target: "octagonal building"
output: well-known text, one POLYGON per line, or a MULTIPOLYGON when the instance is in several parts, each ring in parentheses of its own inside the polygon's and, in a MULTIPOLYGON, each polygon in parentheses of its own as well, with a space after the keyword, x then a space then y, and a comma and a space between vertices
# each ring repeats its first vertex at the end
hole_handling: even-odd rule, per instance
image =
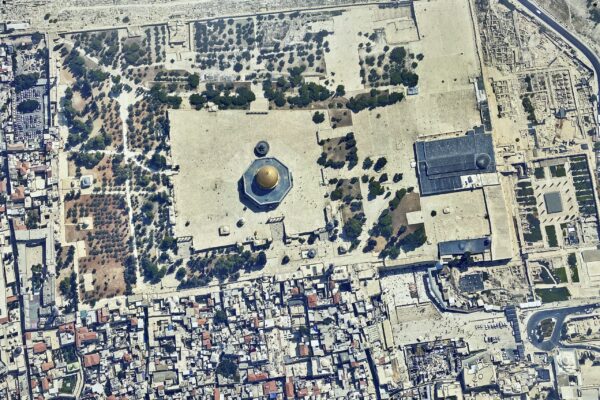
POLYGON ((287 166, 277 159, 273 157, 267 157, 254 160, 246 170, 243 175, 242 180, 243 190, 245 197, 252 201, 257 206, 261 208, 270 209, 277 207, 289 192, 293 186, 292 176, 287 166))

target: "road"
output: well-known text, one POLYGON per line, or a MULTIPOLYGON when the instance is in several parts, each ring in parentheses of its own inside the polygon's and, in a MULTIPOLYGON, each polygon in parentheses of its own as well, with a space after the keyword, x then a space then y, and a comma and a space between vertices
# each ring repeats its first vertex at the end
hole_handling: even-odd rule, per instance
MULTIPOLYGON (((600 99, 600 59, 595 53, 565 28, 557 22, 543 10, 539 8, 533 3, 528 0, 517 0, 520 4, 528 9, 533 15, 547 24, 559 34, 573 46, 576 48, 588 59, 592 66, 596 77, 598 99, 600 99)), ((598 103, 598 110, 600 114, 600 103, 598 103)))
POLYGON ((596 308, 600 307, 600 303, 591 304, 564 308, 545 310, 534 313, 529 319, 527 323, 526 330, 529 341, 536 347, 544 351, 550 351, 556 347, 565 348, 574 348, 584 350, 591 350, 600 351, 598 347, 586 345, 566 345, 559 342, 563 324, 567 316, 574 314, 583 314, 586 309, 591 308, 596 308), (546 340, 538 340, 538 337, 534 334, 540 322, 553 317, 555 321, 554 329, 551 336, 546 340))

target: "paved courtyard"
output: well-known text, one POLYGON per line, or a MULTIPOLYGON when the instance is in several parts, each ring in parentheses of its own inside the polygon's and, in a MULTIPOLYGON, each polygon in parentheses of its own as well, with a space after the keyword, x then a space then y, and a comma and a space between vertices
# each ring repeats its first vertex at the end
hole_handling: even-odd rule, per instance
POLYGON ((173 163, 181 167, 174 179, 176 210, 177 214, 175 232, 177 236, 193 236, 194 248, 208 248, 225 246, 254 240, 271 239, 271 225, 266 222, 284 216, 286 234, 291 235, 312 231, 325 226, 324 213, 326 188, 322 184, 320 166, 316 163, 321 151, 316 139, 316 125, 311 121, 312 114, 308 111, 277 111, 266 114, 248 114, 244 111, 219 111, 215 113, 192 110, 174 110, 170 112, 173 163), (269 211, 254 211, 241 201, 238 183, 244 172, 256 157, 253 151, 255 144, 262 139, 270 143, 269 157, 276 157, 290 169, 293 179, 293 187, 278 207, 269 211), (218 229, 222 227, 227 227, 231 234, 221 237, 218 229), (244 226, 237 226, 242 218, 244 226))

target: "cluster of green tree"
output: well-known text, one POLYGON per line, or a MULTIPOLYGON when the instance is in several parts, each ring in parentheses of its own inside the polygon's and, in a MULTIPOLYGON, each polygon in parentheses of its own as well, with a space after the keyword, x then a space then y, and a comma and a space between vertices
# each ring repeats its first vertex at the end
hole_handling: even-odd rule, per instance
POLYGON ((266 254, 262 251, 255 255, 248 251, 236 253, 230 254, 214 259, 205 259, 195 258, 188 261, 187 266, 194 274, 181 281, 179 288, 187 288, 205 286, 215 277, 221 282, 227 279, 236 280, 239 276, 241 270, 250 271, 260 269, 264 267, 267 261, 266 254))
MULTIPOLYGON (((56 246, 56 268, 57 272, 64 268, 67 268, 73 264, 74 259, 75 247, 71 245, 72 246, 68 246, 67 254, 63 261, 61 254, 63 250, 62 246, 56 246)), ((65 196, 65 201, 68 201, 67 196, 69 193, 65 196)))
POLYGON ((319 124, 325 121, 325 114, 322 112, 317 111, 317 112, 314 113, 312 119, 315 124, 319 124))
POLYGON ((126 286, 125 294, 132 294, 132 286, 136 284, 137 279, 136 272, 136 260, 134 256, 130 255, 125 259, 124 264, 124 279, 126 286))
POLYGON ((385 157, 381 157, 376 160, 374 167, 374 171, 378 172, 382 170, 385 166, 387 164, 387 160, 385 157))
MULTIPOLYGON (((328 168, 339 169, 343 168, 346 162, 348 162, 348 168, 351 169, 357 165, 358 161, 356 141, 353 132, 350 132, 343 137, 343 138, 339 140, 339 145, 343 144, 346 152, 344 161, 334 161, 328 157, 328 153, 323 152, 317 161, 318 164, 328 168)), ((322 144, 326 142, 321 142, 322 144)), ((326 140, 329 141, 330 139, 326 140)))
POLYGON ((199 94, 192 94, 190 97, 190 104, 197 109, 201 109, 207 102, 211 102, 217 105, 221 109, 245 109, 256 99, 255 95, 250 89, 245 86, 241 86, 233 90, 233 86, 220 84, 215 87, 213 84, 207 84, 206 90, 199 94))
POLYGON ((345 106, 353 112, 357 113, 365 109, 373 109, 378 107, 382 107, 400 102, 404 98, 404 94, 394 92, 390 94, 372 88, 369 94, 363 94, 350 98, 345 106))
POLYGON ((82 147, 83 150, 87 151, 104 150, 106 147, 111 145, 112 141, 112 136, 103 130, 100 133, 87 141, 82 147))
MULTIPOLYGON (((412 87, 417 86, 419 78, 417 74, 406 68, 406 59, 407 53, 404 47, 396 47, 389 53, 390 67, 389 71, 390 83, 394 85, 402 84, 407 87, 412 87)), ((419 53, 418 59, 423 59, 423 55, 419 53)))
POLYGON ((76 39, 76 45, 81 46, 89 54, 98 58, 101 64, 108 66, 114 65, 117 58, 119 47, 117 30, 113 30, 111 31, 106 31, 95 33, 91 33, 85 32, 78 35, 74 35, 74 39, 76 39))
POLYGON ((109 78, 110 74, 107 72, 105 72, 100 69, 92 69, 87 72, 87 78, 92 82, 101 82, 109 78))
MULTIPOLYGON (((325 87, 317 84, 313 82, 305 83, 302 74, 306 68, 305 66, 298 67, 288 68, 289 75, 287 79, 282 76, 274 83, 269 79, 263 80, 263 87, 264 95, 269 101, 273 101, 277 107, 283 107, 287 103, 294 107, 305 107, 309 105, 313 102, 323 101, 335 95, 325 87), (289 90, 297 87, 298 95, 286 97, 285 93, 289 90)), ((338 88, 339 93, 345 93, 344 87, 340 85, 338 88)))
POLYGON ((67 147, 71 148, 87 140, 93 128, 93 124, 92 120, 88 118, 85 123, 79 119, 74 119, 70 121, 69 128, 69 134, 67 140, 67 147))
POLYGON ((39 73, 28 73, 26 74, 22 74, 14 76, 13 85, 16 92, 21 92, 25 90, 29 89, 36 85, 37 81, 39 78, 39 73))
POLYGON ((166 158, 157 151, 152 155, 152 156, 148 162, 148 166, 153 169, 159 171, 164 170, 166 167, 167 163, 166 158))
POLYGON ((157 84, 152 87, 149 93, 150 99, 157 103, 167 105, 170 107, 178 109, 180 106, 182 101, 181 97, 177 96, 169 96, 162 86, 163 85, 157 84))
POLYGON ((78 152, 70 154, 70 159, 74 162, 77 167, 83 167, 87 169, 92 169, 102 160, 104 156, 101 152, 90 152, 92 153, 84 152, 78 152))
POLYGON ((131 176, 131 169, 129 165, 123 162, 125 157, 121 154, 117 154, 112 158, 111 162, 111 166, 113 178, 115 185, 123 185, 131 176))
POLYGON ((67 304, 64 311, 66 313, 76 311, 78 303, 77 278, 76 272, 71 272, 70 276, 66 277, 60 282, 59 287, 61 293, 67 300, 67 304))
POLYGON ((313 102, 324 101, 331 97, 333 93, 325 87, 317 84, 313 82, 303 83, 298 90, 298 95, 294 96, 287 97, 287 102, 293 107, 306 107, 313 102))
MULTIPOLYGON (((68 55, 65 59, 65 64, 70 72, 72 73, 74 77, 78 78, 79 77, 84 77, 87 70, 84 58, 79 55, 77 50, 73 49, 68 55)), ((64 57, 68 51, 64 47, 61 51, 64 57)))
POLYGON ((416 230, 402 238, 398 237, 406 231, 406 227, 402 226, 399 231, 398 235, 390 237, 385 247, 381 252, 379 256, 382 258, 388 258, 396 259, 399 255, 401 250, 405 252, 409 252, 412 251, 426 243, 427 239, 424 226, 422 223, 416 230))
POLYGON ((23 113, 31 113, 39 109, 40 105, 38 101, 34 99, 28 99, 19 103, 16 108, 18 112, 23 113))
POLYGON ((361 234, 366 220, 364 214, 356 214, 351 218, 346 221, 343 228, 343 233, 346 238, 352 241, 357 240, 361 234))
POLYGON ((239 381, 239 377, 237 364, 232 361, 231 359, 227 358, 223 358, 218 365, 216 370, 217 374, 227 378, 227 379, 231 379, 235 381, 239 381))
POLYGON ((389 210, 394 211, 399 205, 404 196, 406 195, 407 191, 407 190, 403 188, 397 191, 396 192, 394 197, 389 203, 389 210))
POLYGON ((160 267, 147 256, 142 256, 140 264, 142 273, 146 281, 150 282, 151 284, 155 284, 159 283, 166 273, 166 267, 160 267))
POLYGON ((385 193, 385 189, 381 183, 381 182, 376 180, 372 177, 369 182, 368 189, 368 198, 371 200, 385 193))
POLYGON ((528 115, 528 120, 532 121, 536 121, 535 109, 533 105, 529 96, 524 96, 522 99, 522 105, 524 110, 528 115))
POLYGON ((146 49, 140 45, 137 41, 135 41, 129 44, 123 44, 122 49, 123 59, 125 67, 130 66, 137 66, 149 63, 148 60, 146 49))
POLYGON ((195 89, 199 86, 200 78, 198 74, 195 73, 193 74, 188 75, 187 79, 188 81, 188 85, 191 90, 195 89))

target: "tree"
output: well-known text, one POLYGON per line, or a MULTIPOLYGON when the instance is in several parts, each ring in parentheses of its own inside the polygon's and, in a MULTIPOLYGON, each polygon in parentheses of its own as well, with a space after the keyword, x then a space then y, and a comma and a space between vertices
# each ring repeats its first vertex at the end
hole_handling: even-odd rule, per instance
POLYGON ((336 89, 335 94, 336 96, 341 97, 345 95, 345 89, 344 85, 338 85, 336 89))
POLYGON ((71 285, 70 278, 68 277, 66 277, 60 282, 59 287, 60 291, 63 296, 68 296, 71 290, 71 285))
POLYGON ((206 103, 206 99, 201 95, 196 93, 192 94, 189 98, 190 103, 193 107, 197 109, 201 109, 204 105, 206 103))
POLYGON ((226 324, 228 320, 226 312, 220 309, 216 311, 214 315, 213 320, 215 324, 226 324))
POLYGON ((39 77, 38 73, 32 73, 28 74, 23 74, 15 76, 13 83, 16 92, 20 92, 32 88, 36 84, 39 77))
POLYGON ((17 110, 21 113, 30 113, 35 111, 38 110, 40 105, 38 101, 34 99, 30 99, 20 102, 17 106, 17 110))
POLYGON ((396 47, 391 51, 389 56, 390 60, 391 61, 397 64, 402 65, 403 65, 407 54, 405 48, 403 47, 396 47))
POLYGON ((375 180, 373 180, 368 184, 369 196, 370 198, 374 198, 378 196, 384 194, 385 190, 381 184, 381 183, 375 180))
POLYGON ((43 38, 43 34, 42 34, 39 32, 35 32, 31 35, 31 39, 32 43, 37 45, 43 38))
POLYGON ((364 159, 362 167, 366 170, 370 169, 373 164, 373 162, 371 158, 368 157, 364 159))
POLYGON ((239 379, 238 374, 238 367, 233 361, 228 358, 224 358, 218 365, 216 370, 217 374, 218 374, 227 378, 237 380, 239 379))
POLYGON ((194 73, 195 74, 190 74, 188 77, 188 84, 191 89, 195 89, 198 87, 200 80, 200 78, 198 74, 194 73))
POLYGON ((355 215, 344 224, 343 231, 344 235, 350 240, 354 240, 358 238, 362 232, 363 226, 363 221, 359 217, 355 215))
POLYGON ((387 163, 387 159, 384 157, 380 157, 376 162, 374 166, 374 170, 377 172, 378 172, 384 168, 387 163))
POLYGON ((260 251, 257 256, 256 263, 257 266, 262 267, 266 265, 267 261, 266 253, 264 251, 260 251))
POLYGON ((186 270, 184 267, 180 267, 177 271, 175 277, 178 281, 182 281, 186 276, 186 270))
POLYGON ((325 121, 325 117, 324 113, 318 111, 314 113, 312 119, 315 124, 319 124, 325 121))

